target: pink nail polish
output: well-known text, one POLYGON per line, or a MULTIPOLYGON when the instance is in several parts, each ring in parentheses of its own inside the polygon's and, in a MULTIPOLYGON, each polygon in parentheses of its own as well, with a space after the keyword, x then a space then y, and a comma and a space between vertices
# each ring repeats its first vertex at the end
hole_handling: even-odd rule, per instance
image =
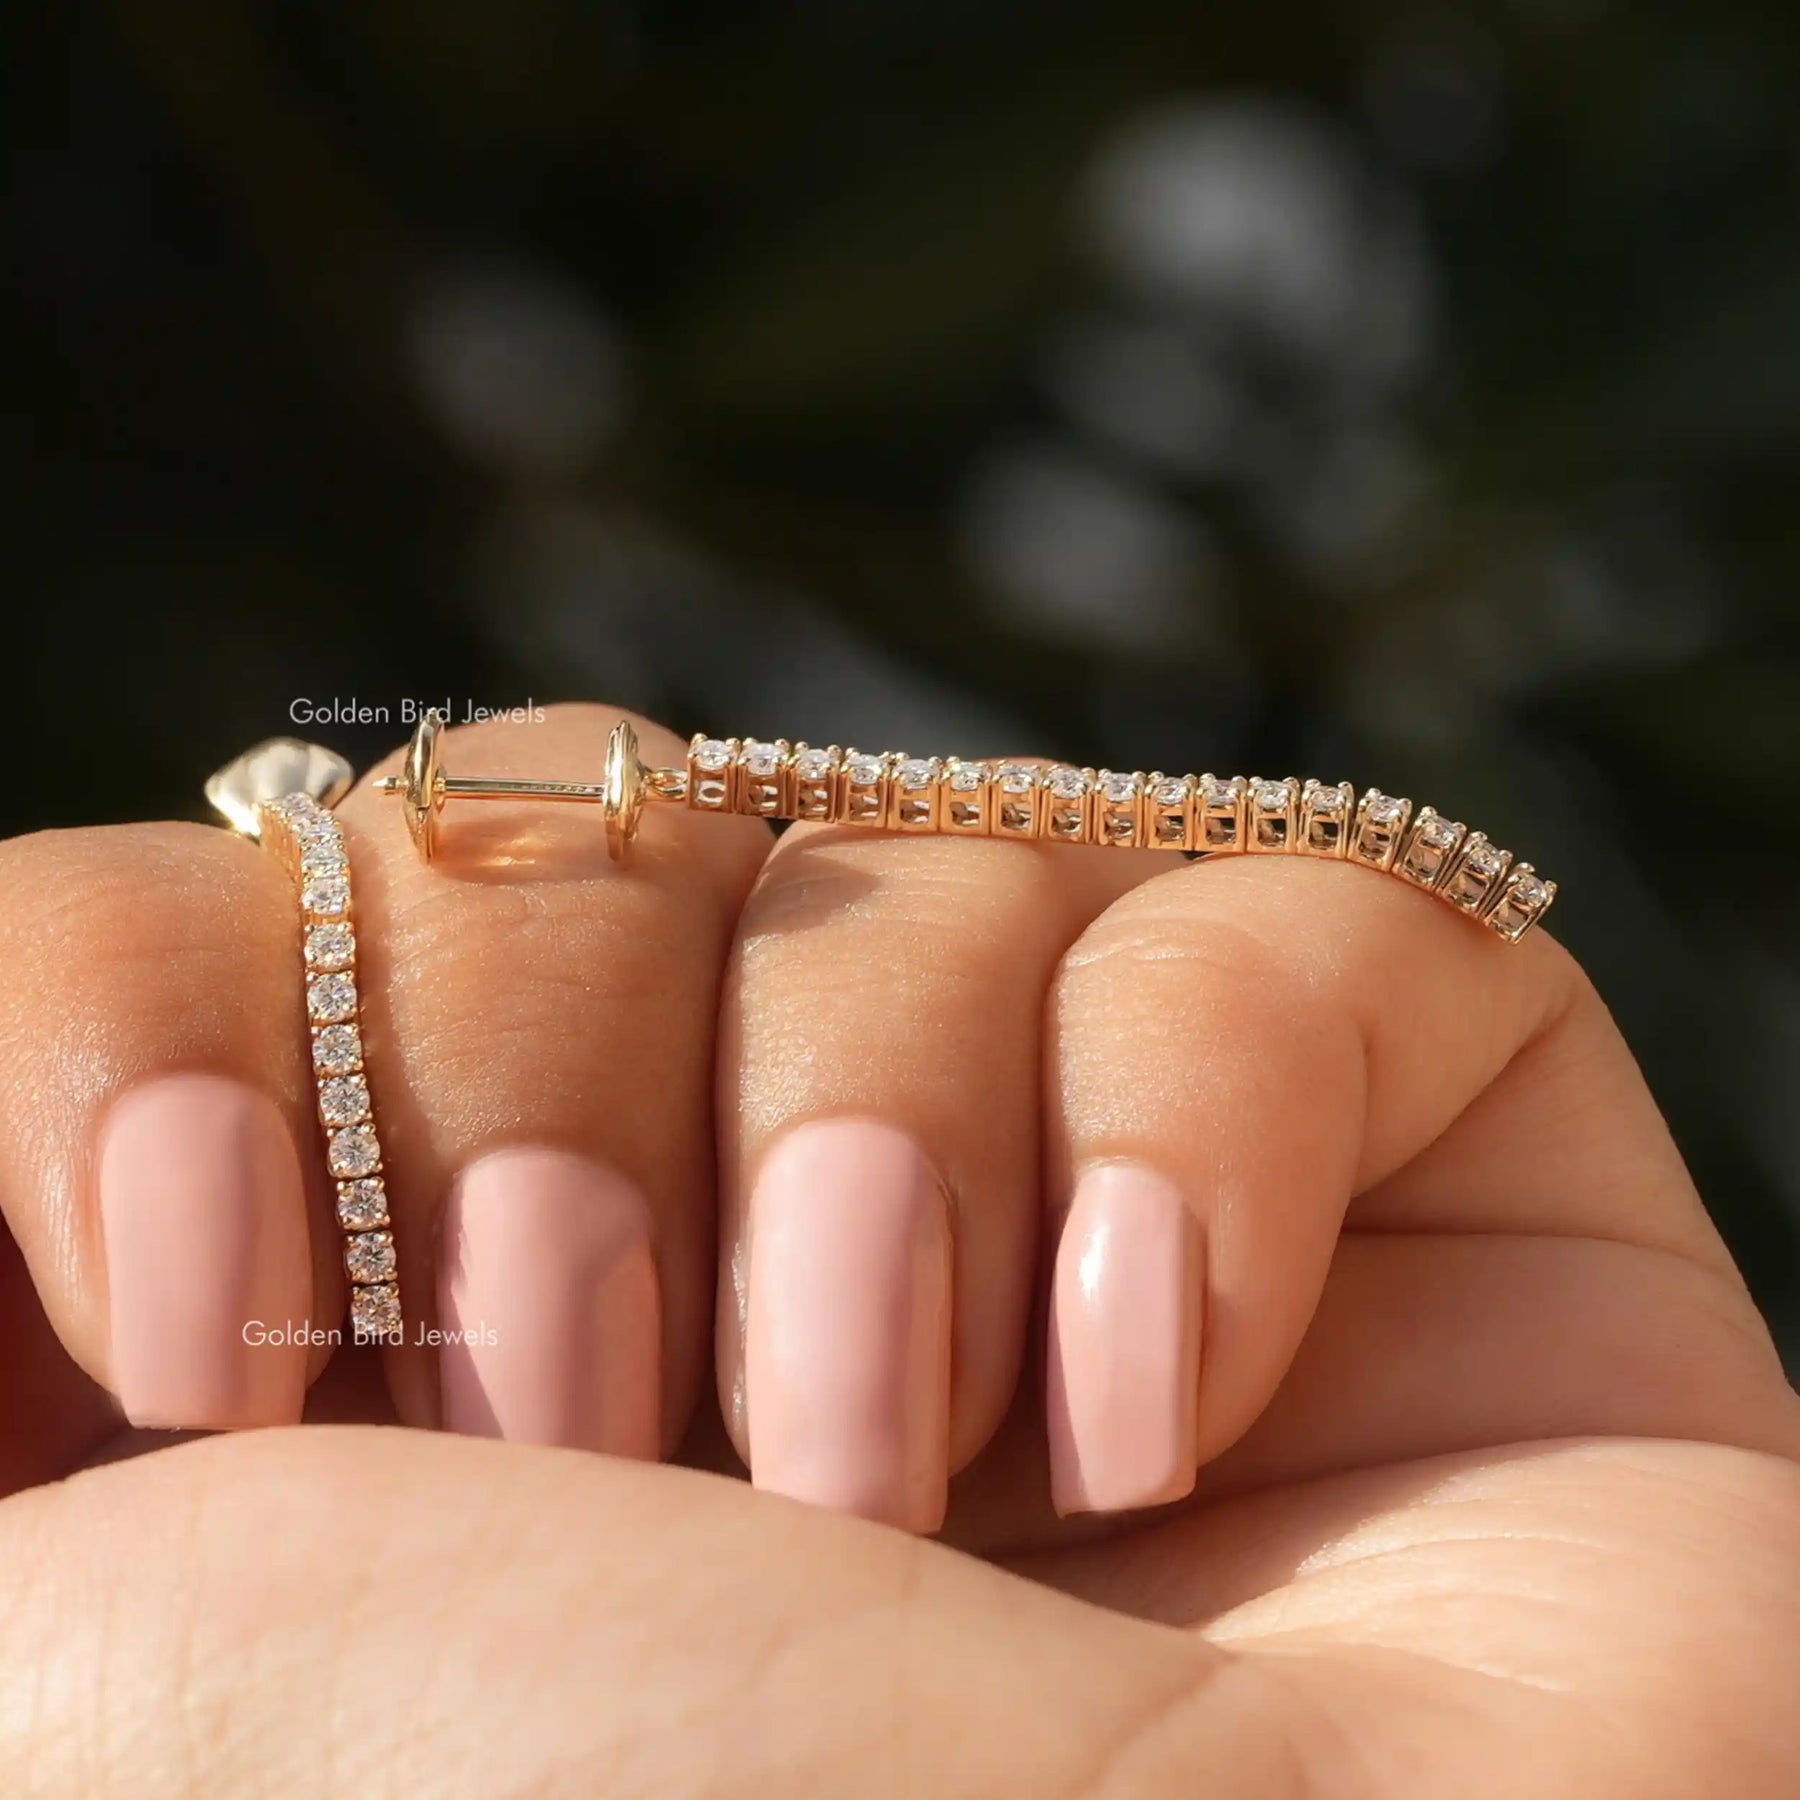
POLYGON ((1189 1492, 1196 1478, 1197 1406, 1202 1307, 1202 1243, 1198 1222, 1174 1185, 1143 1164, 1096 1165, 1080 1178, 1058 1247, 1049 1321, 1047 1405, 1053 1503, 1059 1513, 1110 1511, 1167 1503, 1189 1492))
POLYGON ((949 1221, 944 1194, 929 1163, 908 1135, 873 1120, 835 1119, 799 1126, 774 1145, 757 1176, 751 1202, 746 1332, 746 1399, 753 1482, 760 1488, 921 1533, 941 1525, 947 1498, 951 1301, 949 1221))
POLYGON ((660 1453, 660 1305, 647 1202, 621 1174, 569 1151, 516 1146, 491 1152, 466 1167, 453 1186, 446 1217, 439 1282, 440 1370, 445 1424, 459 1433, 655 1460, 660 1453))
POLYGON ((286 1122, 272 1099, 231 1079, 194 1073, 166 1076, 125 1092, 107 1111, 99 1139, 98 1194, 109 1304, 109 1360, 113 1386, 130 1421, 143 1427, 220 1429, 296 1422, 305 1400, 307 1353, 304 1336, 312 1305, 312 1267, 302 1169, 286 1122))

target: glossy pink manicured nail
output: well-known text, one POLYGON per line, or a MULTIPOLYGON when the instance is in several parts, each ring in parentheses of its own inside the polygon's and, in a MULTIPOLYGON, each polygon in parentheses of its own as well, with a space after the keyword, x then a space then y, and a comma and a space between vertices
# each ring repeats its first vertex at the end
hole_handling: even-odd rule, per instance
POLYGON ((1202 1312, 1202 1250, 1198 1224, 1179 1191, 1159 1173, 1140 1164, 1097 1165, 1080 1178, 1057 1252, 1048 1345, 1048 1421, 1053 1501, 1059 1514, 1152 1506, 1179 1498, 1192 1488, 1196 1475, 1196 1412, 1202 1312))
POLYGON ((875 1121, 852 1119, 802 1125, 775 1144, 757 1178, 751 1203, 746 1318, 746 1399, 753 1482, 764 1489, 921 1533, 941 1525, 946 1503, 951 1305, 949 1224, 943 1191, 921 1151, 906 1134, 875 1121))
POLYGON ((304 1403, 312 1274, 302 1171, 288 1127, 272 1099, 232 1080, 203 1073, 160 1078, 124 1093, 105 1116, 99 1141, 98 1194, 109 1300, 111 1377, 127 1417, 137 1425, 173 1428, 226 1428, 295 1422, 304 1403))
POLYGON ((523 1146, 495 1151, 469 1165, 454 1184, 447 1213, 439 1288, 444 1423, 453 1431, 531 1444, 567 1446, 654 1461, 660 1451, 660 1307, 647 1204, 636 1186, 615 1171, 572 1152, 523 1146))

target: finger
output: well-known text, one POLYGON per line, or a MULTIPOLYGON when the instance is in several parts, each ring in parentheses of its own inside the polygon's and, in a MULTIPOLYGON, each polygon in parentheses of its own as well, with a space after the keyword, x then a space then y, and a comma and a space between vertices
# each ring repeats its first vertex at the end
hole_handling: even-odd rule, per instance
POLYGON ((0 1203, 56 1335, 81 1367, 111 1390, 135 1424, 220 1428, 297 1420, 309 1372, 324 1361, 307 1325, 335 1321, 343 1302, 337 1236, 319 1152, 301 1012, 296 918, 283 875, 252 845, 216 829, 170 824, 42 834, 0 845, 0 880, 14 900, 0 917, 0 1103, 9 1125, 0 1138, 0 1203))
MULTIPOLYGON (((1220 1655, 1198 1641, 1104 1614, 935 1547, 794 1507, 696 1473, 391 1431, 320 1429, 235 1439, 231 1458, 194 1443, 0 1506, 0 1565, 9 1575, 0 1642, 10 1760, 30 1773, 21 1800, 61 1793, 168 1800, 200 1793, 340 1794, 348 1757, 361 1790, 378 1793, 951 1794, 1070 1791, 1149 1707, 1199 1689, 1220 1655)), ((1148 1773, 1171 1775, 1179 1760, 1172 1747, 1149 1758, 1148 1773)), ((1268 1769, 1271 1757, 1247 1748, 1244 1767, 1268 1769)))
POLYGON ((1492 1086, 1484 1154, 1467 1195, 1448 1182, 1404 1215, 1410 1228, 1578 1232, 1656 1246, 1729 1268, 1624 1047, 1568 956, 1540 935, 1513 951, 1406 889, 1336 865, 1248 862, 1183 869, 1140 887, 1098 920, 1066 958, 1054 995, 1052 1192, 1065 1210, 1053 1284, 1048 1382, 1053 1484, 1059 1510, 1107 1510, 1174 1499, 1191 1488, 1196 1467, 1238 1437, 1272 1395, 1312 1314, 1347 1209, 1436 1141, 1492 1086), (1542 1081, 1573 1049, 1590 1067, 1581 1080, 1542 1081))
MULTIPOLYGON (((1722 1445, 1800 1460, 1800 1409, 1765 1326, 1742 1287, 1687 1258, 1602 1238, 1481 1233, 1354 1231, 1341 1236, 1316 1310, 1281 1383, 1245 1434, 1202 1468, 1194 1491, 1205 1507, 1177 1509, 1176 1518, 1208 1513, 1220 1504, 1254 1494, 1284 1515, 1313 1484, 1357 1469, 1391 1467, 1464 1451, 1578 1437, 1655 1438, 1722 1445)), ((1094 1517, 1058 1520, 1051 1510, 1042 1417, 1014 1418, 960 1492, 953 1527, 958 1548, 992 1556, 1065 1546, 1088 1536, 1118 1549, 1120 1523, 1094 1517)), ((1146 1565, 1135 1547, 1124 1560, 1141 1572, 1146 1565)), ((1166 1599, 1171 1576, 1162 1573, 1157 1592, 1166 1599)))
POLYGON ((1507 1466, 1420 1466, 1412 1488, 1324 1495, 1313 1519, 1263 1521, 1267 1564, 1314 1554, 1308 1570, 1200 1633, 1126 1619, 937 1547, 809 1513, 696 1474, 389 1432, 312 1430, 192 1445, 10 1501, 0 1511, 0 1565, 10 1572, 0 1656, 24 1798, 71 1792, 164 1800, 200 1793, 339 1794, 348 1756, 369 1792, 794 1794, 1181 1793, 1206 1769, 1222 1794, 1570 1793, 1788 1793, 1800 1745, 1783 1692, 1796 1646, 1800 1477, 1775 1460, 1680 1445, 1578 1446, 1507 1466))
POLYGON ((1047 850, 993 841, 904 840, 839 829, 795 828, 776 847, 745 909, 725 998, 720 1087, 723 1262, 718 1354, 721 1391, 736 1440, 759 1486, 922 1531, 942 1522, 948 1475, 976 1454, 1008 1407, 1021 1363, 1039 1231, 1038 1165, 1042 993, 1059 955, 1082 923, 1154 861, 1128 852, 1047 850))
MULTIPOLYGON (((676 1442, 704 1378, 713 1302, 712 1066, 720 974, 737 910, 769 840, 757 819, 710 819, 669 806, 645 825, 628 866, 610 860, 598 816, 584 808, 511 803, 451 812, 435 862, 417 856, 397 806, 365 782, 340 807, 352 855, 369 1076, 381 1126, 408 1339, 388 1355, 402 1417, 510 1439, 653 1456, 676 1442)), ((472 775, 576 779, 601 767, 617 711, 577 705, 549 708, 540 724, 483 723, 444 734, 446 765, 472 775)), ((637 722, 648 760, 682 763, 686 747, 664 730, 637 722)))

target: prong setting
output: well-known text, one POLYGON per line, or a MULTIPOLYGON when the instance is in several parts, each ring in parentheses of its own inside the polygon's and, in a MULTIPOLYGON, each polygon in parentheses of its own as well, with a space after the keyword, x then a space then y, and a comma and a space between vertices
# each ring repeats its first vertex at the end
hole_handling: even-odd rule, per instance
MULTIPOLYGON (((766 818, 853 825, 899 833, 980 836, 1116 847, 1148 847, 1200 855, 1292 855, 1347 861, 1397 876, 1514 942, 1542 918, 1557 889, 1477 831, 1406 798, 1315 779, 1143 773, 1074 765, 927 757, 774 739, 693 737, 683 766, 649 769, 638 758, 635 738, 622 723, 610 747, 605 785, 447 776, 438 757, 436 724, 416 735, 406 776, 377 784, 405 800, 424 854, 435 846, 436 815, 447 799, 536 798, 604 804, 609 847, 622 859, 647 803, 677 803, 697 812, 738 812, 766 818)), ((308 1006, 318 1034, 354 1027, 355 997, 348 875, 330 829, 297 814, 290 825, 307 916, 308 1006)), ((360 1041, 319 1035, 314 1044, 321 1078, 360 1071, 360 1041)))

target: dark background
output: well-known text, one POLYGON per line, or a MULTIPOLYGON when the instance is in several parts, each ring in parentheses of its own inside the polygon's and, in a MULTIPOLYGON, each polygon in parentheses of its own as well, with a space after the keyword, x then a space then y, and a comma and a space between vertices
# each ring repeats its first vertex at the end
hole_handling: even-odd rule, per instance
MULTIPOLYGON (((96 0, 1 7, 0 564, 7 600, 8 830, 192 810, 205 772, 310 702, 501 704, 582 696, 631 703, 680 725, 973 754, 1027 748, 1113 765, 1312 772, 1407 792, 1481 824, 1563 881, 1554 924, 1608 994, 1792 1360, 1799 1349, 1800 960, 1794 946, 1800 637, 1791 592, 1800 527, 1800 41, 1790 7, 1528 0, 1497 8, 890 0, 613 8, 538 0, 96 0)), ((362 761, 406 728, 299 725, 362 761)))

